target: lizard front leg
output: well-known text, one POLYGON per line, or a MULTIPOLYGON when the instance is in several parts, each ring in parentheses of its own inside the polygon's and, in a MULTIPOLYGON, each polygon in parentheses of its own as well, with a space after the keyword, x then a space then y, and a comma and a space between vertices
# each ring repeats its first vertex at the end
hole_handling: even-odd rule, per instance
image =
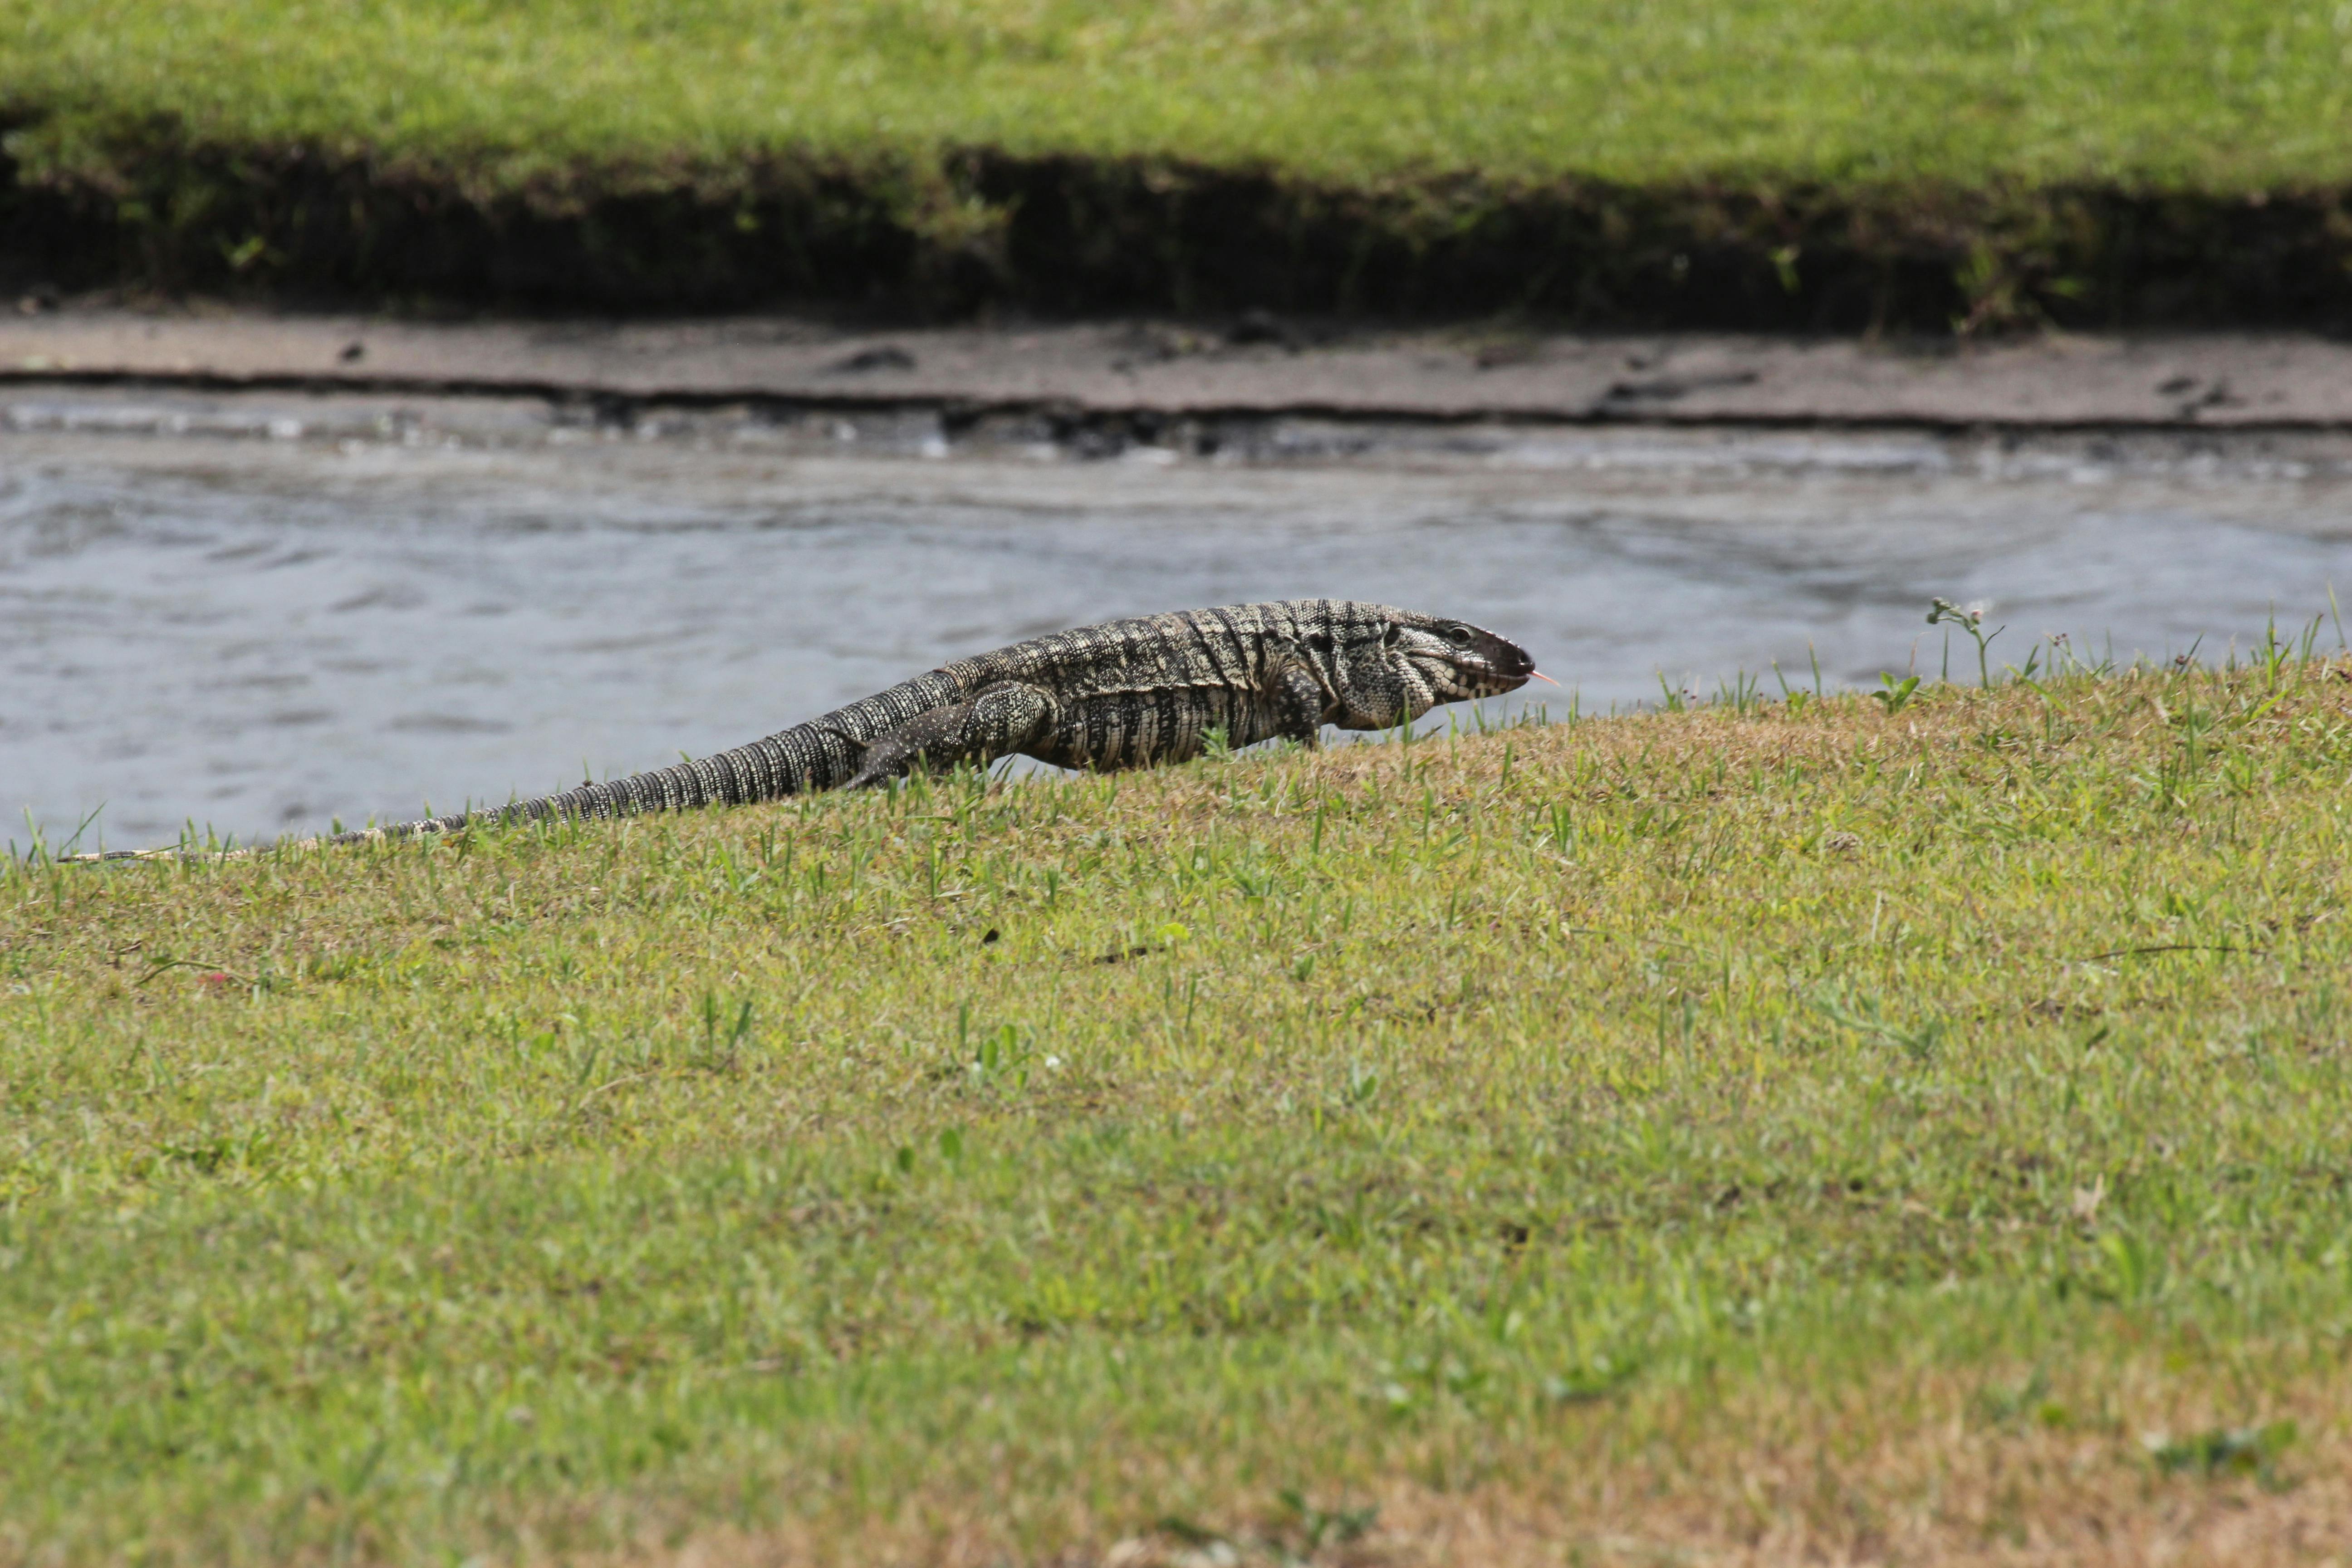
POLYGON ((1040 688, 1008 681, 983 689, 967 702, 930 710, 868 742, 857 771, 845 787, 868 788, 904 775, 919 764, 941 769, 970 761, 984 767, 995 758, 1026 750, 1050 731, 1057 707, 1053 697, 1040 688))
POLYGON ((1327 699, 1322 685, 1307 656, 1294 649, 1278 659, 1268 672, 1264 689, 1271 710, 1272 737, 1293 741, 1310 750, 1318 747, 1327 699))

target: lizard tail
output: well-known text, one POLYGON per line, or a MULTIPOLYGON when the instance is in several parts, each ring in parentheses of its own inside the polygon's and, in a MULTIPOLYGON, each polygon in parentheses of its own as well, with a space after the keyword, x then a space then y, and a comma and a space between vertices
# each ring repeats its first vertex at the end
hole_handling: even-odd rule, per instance
POLYGON ((326 841, 340 844, 457 831, 464 827, 553 820, 588 820, 761 802, 842 787, 856 774, 869 740, 960 693, 952 679, 935 671, 846 707, 731 750, 603 783, 591 782, 560 793, 455 814, 341 834, 326 841))
POLYGON ((327 840, 337 845, 452 832, 467 827, 540 821, 609 819, 653 812, 771 800, 824 786, 796 755, 794 731, 786 731, 711 756, 601 783, 590 782, 567 791, 488 807, 343 833, 327 840))

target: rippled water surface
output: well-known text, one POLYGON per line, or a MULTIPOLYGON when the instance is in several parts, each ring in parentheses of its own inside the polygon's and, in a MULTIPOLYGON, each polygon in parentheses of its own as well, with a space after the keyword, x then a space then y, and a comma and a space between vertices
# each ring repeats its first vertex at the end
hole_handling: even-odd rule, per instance
POLYGON ((740 742, 951 658, 1067 625, 1148 610, 1283 596, 1356 596, 1464 616, 1523 640, 1589 710, 1658 699, 1664 681, 1705 696, 1742 672, 1852 684, 1944 657, 1922 616, 1930 595, 1990 602, 2010 658, 2046 632, 2123 658, 2245 646, 2265 625, 2325 616, 2331 580, 2352 591, 2352 443, 2309 436, 2204 442, 1640 430, 1371 430, 1274 422, 1187 433, 1179 450, 1090 440, 1085 451, 1013 426, 950 437, 929 418, 777 423, 719 412, 600 429, 530 405, 130 397, 58 393, 0 405, 0 809, 59 838, 93 810, 110 845, 167 841, 186 820, 246 838, 545 790, 740 742))

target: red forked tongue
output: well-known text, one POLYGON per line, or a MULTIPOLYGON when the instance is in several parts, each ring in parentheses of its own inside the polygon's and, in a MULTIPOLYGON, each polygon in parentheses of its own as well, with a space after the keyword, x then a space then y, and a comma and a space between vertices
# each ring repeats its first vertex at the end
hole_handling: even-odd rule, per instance
POLYGON ((1530 679, 1541 680, 1559 688, 1559 683, 1552 678, 1538 671, 1530 670, 1530 679))

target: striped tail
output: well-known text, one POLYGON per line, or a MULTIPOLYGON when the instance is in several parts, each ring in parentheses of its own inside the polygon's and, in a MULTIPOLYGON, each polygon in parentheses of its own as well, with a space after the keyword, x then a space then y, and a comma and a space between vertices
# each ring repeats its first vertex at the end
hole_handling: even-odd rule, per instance
POLYGON ((341 834, 328 842, 344 844, 522 822, 614 818, 648 813, 749 804, 842 787, 856 773, 866 742, 931 709, 961 700, 961 688, 946 670, 934 670, 869 698, 732 750, 614 780, 498 806, 341 834))

